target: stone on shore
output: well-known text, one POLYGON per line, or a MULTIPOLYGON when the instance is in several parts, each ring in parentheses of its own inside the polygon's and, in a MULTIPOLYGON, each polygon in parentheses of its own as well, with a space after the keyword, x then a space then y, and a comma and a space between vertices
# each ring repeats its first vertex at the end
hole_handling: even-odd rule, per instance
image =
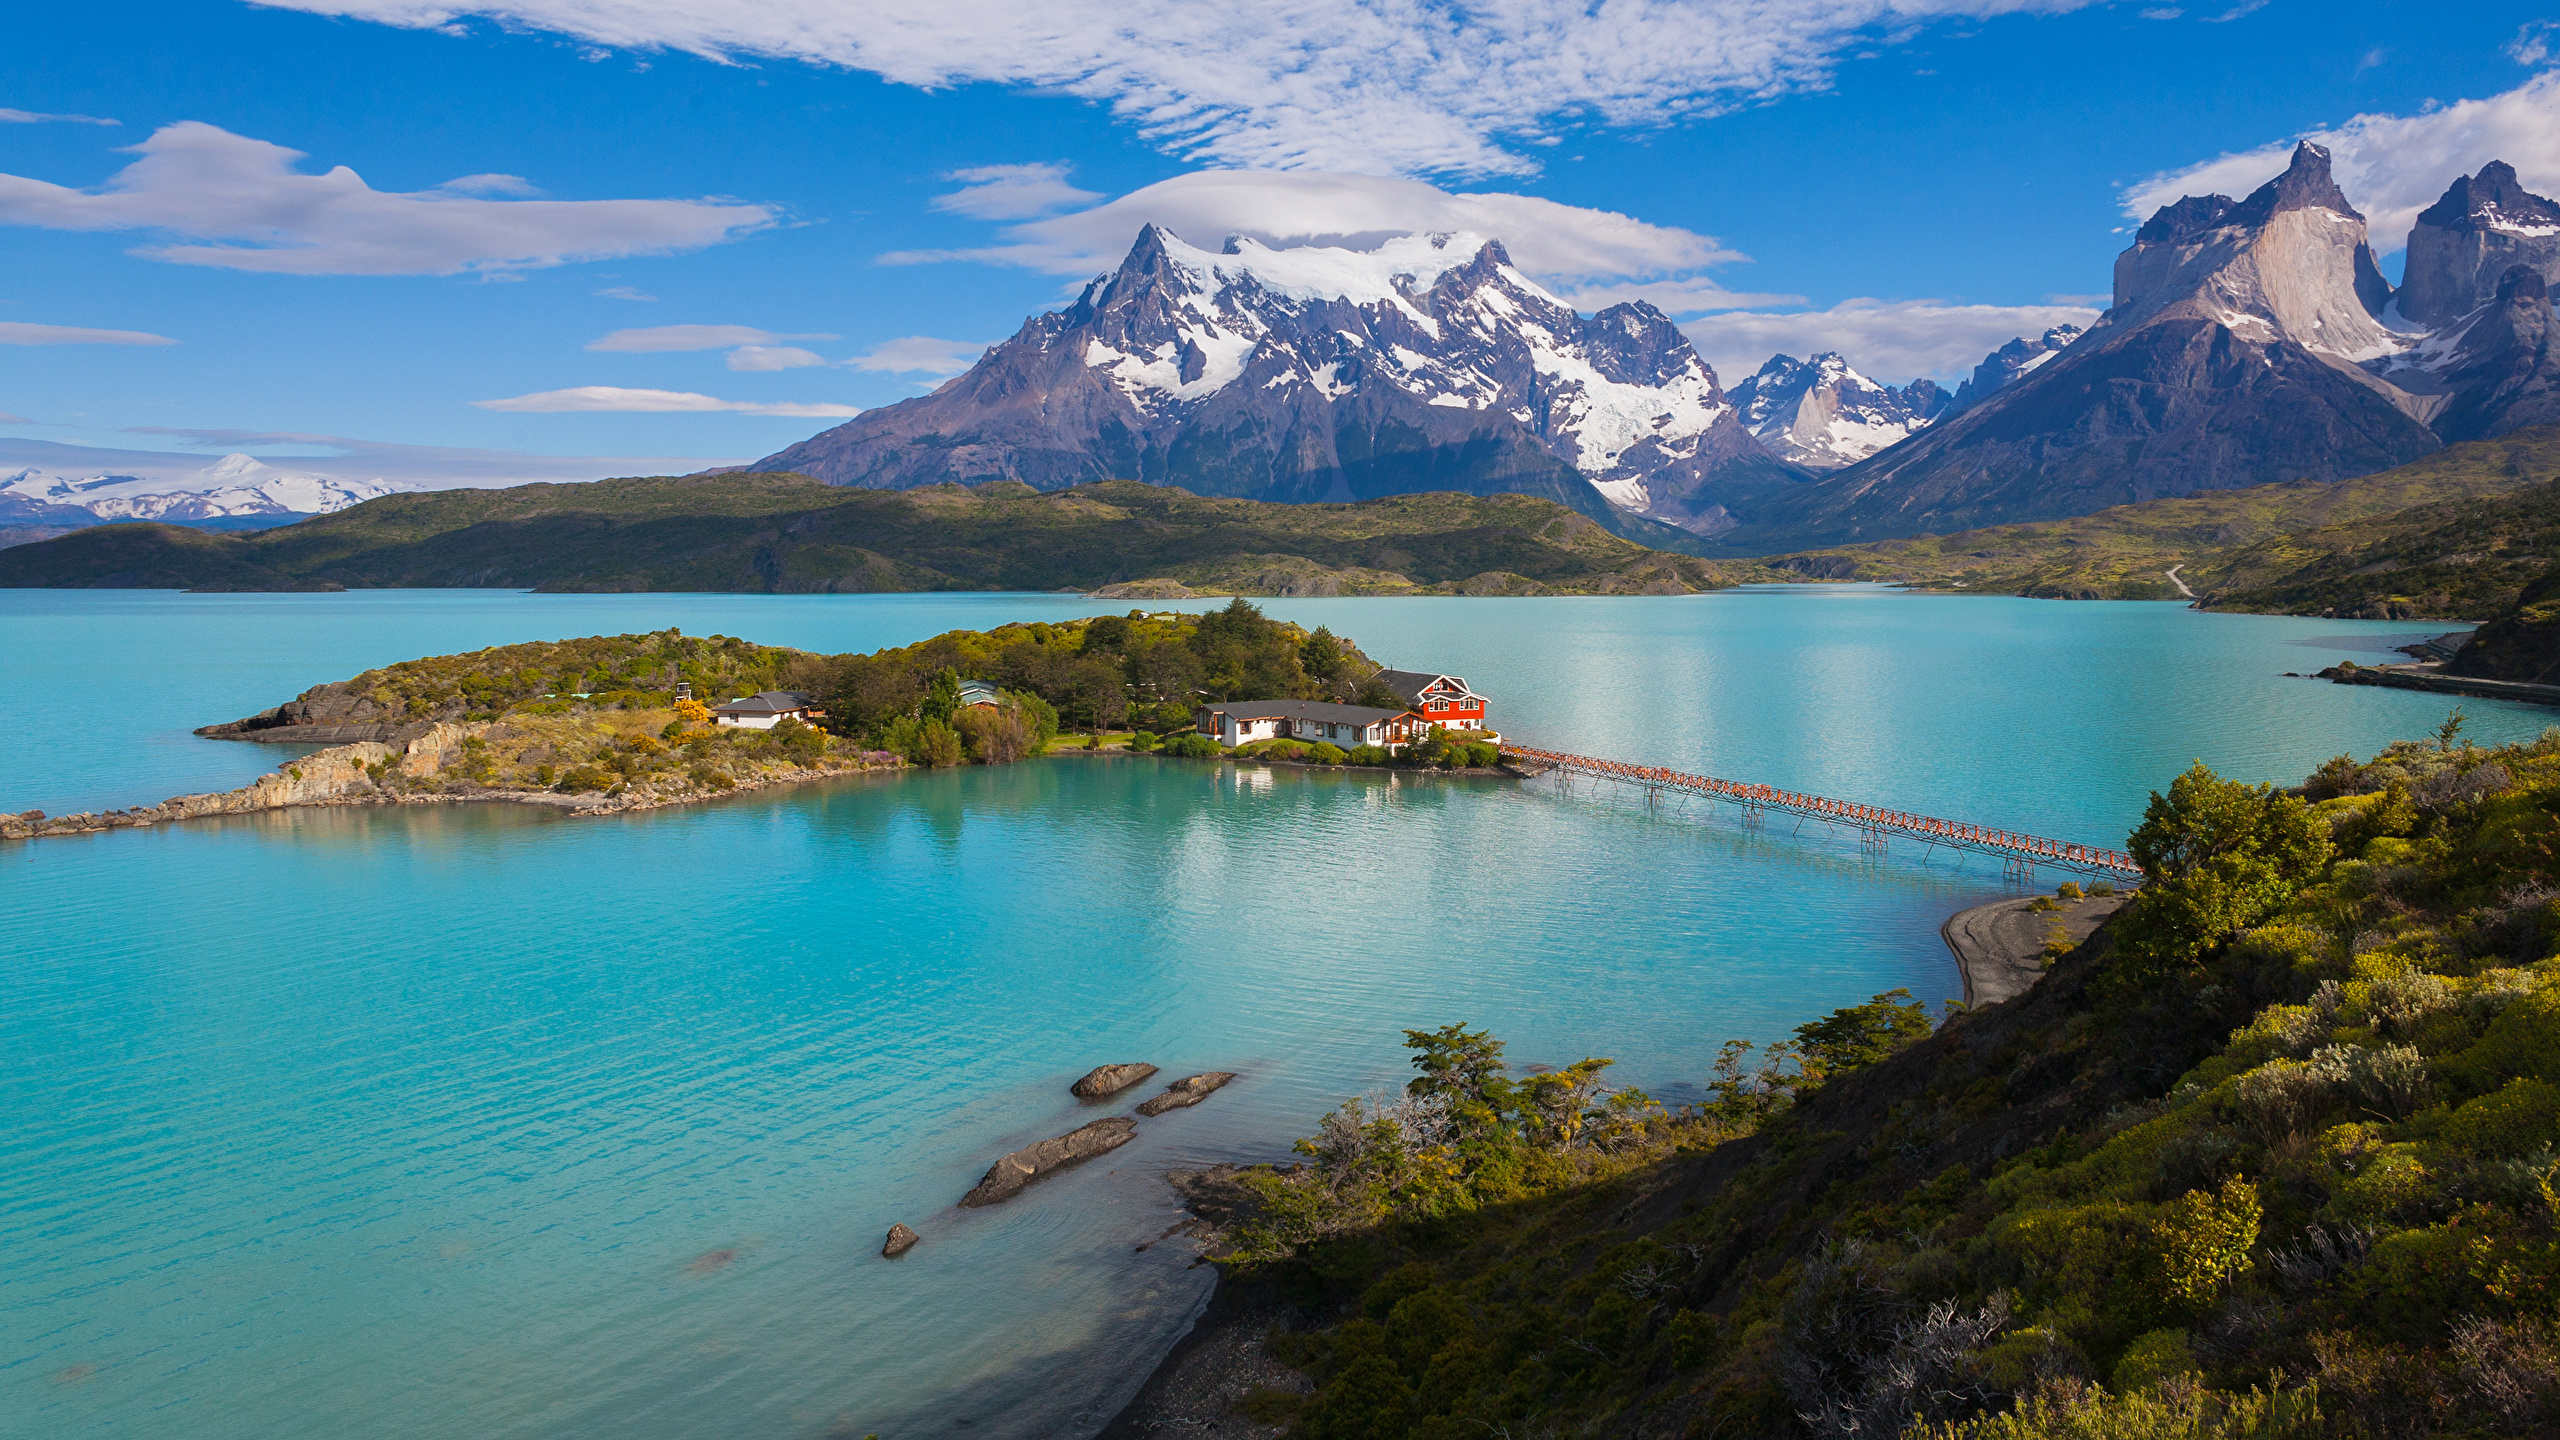
POLYGON ((912 1249, 920 1240, 918 1233, 902 1222, 893 1224, 886 1235, 879 1254, 886 1258, 897 1258, 912 1249))
POLYGON ((1122 1116, 1097 1120, 1064 1135, 1042 1141, 1003 1157, 992 1166, 978 1185, 959 1201, 966 1208, 993 1204, 1012 1197, 1034 1181, 1126 1143, 1135 1135, 1135 1122, 1122 1116))
POLYGON ((1195 1105, 1236 1078, 1234 1072, 1207 1072, 1186 1077, 1173 1083, 1165 1091, 1141 1104, 1138 1108, 1139 1115, 1153 1117, 1174 1109, 1195 1105))
POLYGON ((1081 1098, 1098 1098, 1110 1095, 1141 1082, 1157 1073, 1158 1067, 1144 1063, 1098 1065, 1071 1086, 1071 1093, 1081 1098))

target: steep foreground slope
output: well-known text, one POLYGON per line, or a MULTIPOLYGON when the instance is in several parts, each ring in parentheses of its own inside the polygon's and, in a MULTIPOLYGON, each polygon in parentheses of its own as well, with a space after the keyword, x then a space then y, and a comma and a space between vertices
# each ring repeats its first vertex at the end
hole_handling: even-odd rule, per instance
POLYGON ((1719 499, 1803 479, 1745 433, 1711 372, 1666 315, 1639 301, 1581 316, 1517 271, 1498 242, 1471 235, 1409 235, 1368 251, 1331 247, 1274 249, 1240 238, 1211 253, 1150 224, 1115 273, 1096 279, 1068 310, 1031 317, 1017 334, 933 394, 874 410, 759 462, 758 469, 800 471, 835 484, 895 489, 954 481, 1019 480, 1042 491, 1118 477, 1180 486, 1199 494, 1293 502, 1345 502, 1413 492, 1520 493, 1553 500, 1649 545, 1677 542, 1661 524, 1711 530, 1723 522, 1719 499))
POLYGON ((163 525, 107 525, 0 552, 0 586, 264 590, 344 587, 483 586, 571 591, 843 592, 1075 588, 1161 578, 1223 593, 1408 593, 1431 586, 1464 593, 1679 593, 1728 585, 1757 572, 1645 549, 1556 504, 1523 496, 1410 495, 1352 505, 1287 505, 1203 498, 1129 480, 1044 494, 1012 482, 888 492, 831 487, 800 475, 734 474, 392 496, 277 531, 225 537, 163 525))
POLYGON ((1701 1105, 1676 1115, 1604 1084, 1606 1060, 1511 1078, 1491 1037, 1457 1027, 1408 1033, 1420 1075, 1402 1101, 1328 1116, 1295 1170, 1251 1173, 1223 1186, 1229 1275, 1211 1322, 1242 1325, 1302 1375, 1217 1414, 1168 1414, 1147 1395, 1112 1435, 1177 1421, 1202 1433, 1441 1439, 1475 1435, 2081 1437, 2545 1435, 2560 1421, 2560 1154, 2560 868, 2560 742, 2492 751, 2423 744, 2322 767, 2301 799, 2220 781, 2198 766, 2158 795, 2131 844, 2150 876, 2135 902, 2023 997, 1930 1026, 1898 993, 1808 1024, 1774 1057, 1727 1049, 1701 1105))

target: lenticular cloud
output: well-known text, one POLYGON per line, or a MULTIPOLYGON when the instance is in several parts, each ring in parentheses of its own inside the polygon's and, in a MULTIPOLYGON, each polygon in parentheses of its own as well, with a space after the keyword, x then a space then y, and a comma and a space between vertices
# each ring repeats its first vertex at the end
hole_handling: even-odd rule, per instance
POLYGON ((174 263, 284 274, 435 275, 542 268, 568 262, 693 249, 764 229, 779 218, 771 207, 712 200, 552 200, 485 197, 498 177, 476 176, 428 192, 377 192, 344 165, 314 176, 296 169, 303 153, 194 121, 164 126, 132 150, 141 157, 94 190, 0 174, 0 223, 72 230, 154 229, 200 243, 155 244, 134 253, 174 263))
POLYGON ((424 29, 475 15, 625 49, 673 49, 716 58, 771 57, 844 67, 920 88, 982 83, 1043 86, 1105 102, 1153 141, 1190 160, 1224 166, 1403 174, 1518 175, 1538 169, 1521 149, 1555 142, 1552 126, 1588 119, 1615 126, 1652 126, 1827 84, 1837 55, 1881 26, 1940 17, 2075 10, 2095 0, 1525 0, 1482 6, 1451 0, 1271 0, 1244 6, 1185 0, 943 0, 934 4, 887 5, 850 0, 264 0, 276 6, 424 29))

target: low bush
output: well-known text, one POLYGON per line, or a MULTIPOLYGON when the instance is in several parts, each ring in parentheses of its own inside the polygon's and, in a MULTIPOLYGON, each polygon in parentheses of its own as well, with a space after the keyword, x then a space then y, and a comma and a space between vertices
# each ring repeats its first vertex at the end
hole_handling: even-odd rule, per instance
POLYGON ((1309 749, 1306 758, 1313 763, 1325 765, 1340 765, 1346 762, 1347 751, 1328 742, 1318 742, 1309 749))
POLYGON ((584 793, 605 790, 618 777, 598 766, 589 764, 575 766, 562 774, 555 788, 562 793, 584 793))
POLYGON ((1166 738, 1158 749, 1158 753, 1174 758, 1218 758, 1223 752, 1218 742, 1208 736, 1193 731, 1166 738))
POLYGON ((1393 758, 1392 753, 1382 746, 1364 744, 1352 748, 1345 756, 1344 763, 1352 766, 1381 767, 1388 765, 1393 758))

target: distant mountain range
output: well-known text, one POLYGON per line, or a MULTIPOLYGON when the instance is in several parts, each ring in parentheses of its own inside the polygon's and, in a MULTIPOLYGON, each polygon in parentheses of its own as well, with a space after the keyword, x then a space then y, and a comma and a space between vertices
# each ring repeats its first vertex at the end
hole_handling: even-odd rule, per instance
POLYGON ((0 474, 0 544, 22 543, 75 529, 118 521, 149 520, 215 529, 251 529, 286 524, 314 515, 334 512, 404 488, 386 482, 351 480, 308 474, 274 466, 246 454, 232 454, 184 474, 147 476, 115 473, 83 473, 54 466, 29 466, 0 474))
POLYGON ((930 394, 869 412, 755 465, 873 489, 1012 478, 1046 491, 1109 478, 1132 478, 1227 498, 1342 502, 1424 491, 1527 494, 1556 501, 1642 543, 1680 546, 1683 530, 1729 525, 1720 504, 1800 484, 1808 473, 1774 458, 1748 431, 1714 375, 1666 314, 1639 300, 1583 316, 1523 275, 1498 242, 1471 235, 1405 236, 1369 252, 1331 247, 1272 249, 1243 238, 1210 252, 1150 224, 1115 273, 1096 278, 1068 310, 1036 316, 964 374, 930 394))
POLYGON ((2412 230, 2404 285, 2396 293, 2376 267, 2363 219, 2333 181, 2326 151, 2304 143, 2283 174, 2247 197, 2189 196, 2156 212, 2117 261, 2111 309, 2086 334, 2033 356, 2005 383, 1901 443, 1812 483, 1771 494, 1715 539, 1710 553, 1751 554, 1797 545, 1941 534, 1987 525, 2084 515, 2108 506, 2279 481, 2333 481, 2383 471, 2444 446, 2560 419, 2560 359, 2551 355, 2547 280, 2560 269, 2560 206, 2524 191, 2503 163, 2455 182, 2412 230))
POLYGON ((1954 398, 1925 377, 1899 389, 1874 382, 1856 371, 1836 352, 1821 352, 1801 361, 1780 353, 1730 392, 1748 430, 1776 457, 1813 470, 1833 469, 1862 460, 1908 437, 1950 411, 1954 398))

